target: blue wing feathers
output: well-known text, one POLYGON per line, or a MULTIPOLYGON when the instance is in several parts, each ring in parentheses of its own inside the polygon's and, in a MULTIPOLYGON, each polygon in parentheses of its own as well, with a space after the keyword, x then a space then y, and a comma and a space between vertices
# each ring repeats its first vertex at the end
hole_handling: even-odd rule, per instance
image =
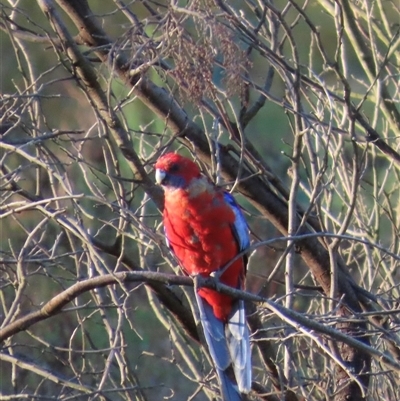
POLYGON ((236 202, 233 196, 229 192, 224 192, 224 200, 230 207, 233 211, 235 215, 235 221, 233 227, 233 232, 237 241, 239 245, 239 250, 242 251, 246 249, 250 246, 250 240, 248 232, 248 227, 247 223, 239 206, 236 202))
MULTIPOLYGON (((251 389, 251 352, 249 338, 249 331, 247 325, 244 303, 243 299, 234 302, 232 311, 228 319, 226 330, 226 339, 233 364, 235 375, 240 391, 247 394, 251 389)), ((246 249, 250 246, 250 241, 247 223, 239 206, 232 195, 228 192, 224 192, 224 197, 225 201, 231 208, 235 215, 235 221, 232 228, 235 237, 239 245, 239 250, 242 251, 246 249)))

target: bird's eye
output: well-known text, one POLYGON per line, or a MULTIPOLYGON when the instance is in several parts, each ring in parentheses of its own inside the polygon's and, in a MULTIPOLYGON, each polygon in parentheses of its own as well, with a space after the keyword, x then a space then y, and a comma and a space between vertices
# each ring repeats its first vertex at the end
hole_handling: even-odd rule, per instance
POLYGON ((178 172, 179 170, 179 165, 175 163, 171 165, 169 171, 172 173, 178 172))

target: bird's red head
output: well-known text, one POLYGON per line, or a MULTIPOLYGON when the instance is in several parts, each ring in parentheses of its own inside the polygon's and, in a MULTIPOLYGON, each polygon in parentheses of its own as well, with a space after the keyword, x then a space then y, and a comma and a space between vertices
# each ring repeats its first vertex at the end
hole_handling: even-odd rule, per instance
POLYGON ((186 188, 192 180, 200 177, 201 173, 199 167, 191 160, 177 153, 167 153, 159 158, 155 164, 156 172, 156 180, 158 184, 168 187, 186 188))

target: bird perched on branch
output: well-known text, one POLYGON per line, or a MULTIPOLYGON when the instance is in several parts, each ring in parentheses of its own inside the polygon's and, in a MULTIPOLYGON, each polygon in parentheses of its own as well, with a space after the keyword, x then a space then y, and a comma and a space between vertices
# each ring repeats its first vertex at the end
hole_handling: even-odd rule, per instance
MULTIPOLYGON (((199 275, 206 277, 212 275, 218 277, 221 282, 234 288, 243 290, 247 260, 247 256, 236 257, 249 246, 249 237, 247 224, 241 211, 231 194, 218 188, 201 174, 199 167, 191 160, 176 153, 167 153, 156 161, 156 182, 164 187, 165 197, 163 220, 167 242, 179 261, 185 273, 191 276, 199 275)), ((241 400, 241 393, 248 393, 251 388, 251 353, 243 299, 238 300, 212 289, 200 288, 196 292, 200 315, 206 341, 219 378, 222 397, 225 401, 241 400), (232 364, 237 384, 232 381, 228 372, 232 364)))

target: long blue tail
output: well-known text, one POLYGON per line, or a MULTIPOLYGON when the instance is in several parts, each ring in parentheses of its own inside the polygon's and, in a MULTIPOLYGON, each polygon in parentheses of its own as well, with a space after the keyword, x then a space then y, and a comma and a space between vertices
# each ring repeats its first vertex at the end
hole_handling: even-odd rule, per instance
POLYGON ((248 328, 246 322, 244 303, 242 300, 235 302, 227 324, 216 318, 210 305, 196 293, 196 296, 200 313, 200 317, 208 347, 218 375, 223 401, 242 401, 241 393, 248 393, 251 389, 251 354, 248 328), (233 383, 227 374, 227 370, 232 363, 237 383, 237 385, 233 383))
POLYGON ((243 300, 239 300, 234 303, 232 311, 229 317, 225 332, 226 332, 226 337, 233 365, 235 375, 240 392, 245 393, 249 393, 251 389, 252 374, 251 365, 251 353, 248 327, 246 321, 245 309, 243 300))

